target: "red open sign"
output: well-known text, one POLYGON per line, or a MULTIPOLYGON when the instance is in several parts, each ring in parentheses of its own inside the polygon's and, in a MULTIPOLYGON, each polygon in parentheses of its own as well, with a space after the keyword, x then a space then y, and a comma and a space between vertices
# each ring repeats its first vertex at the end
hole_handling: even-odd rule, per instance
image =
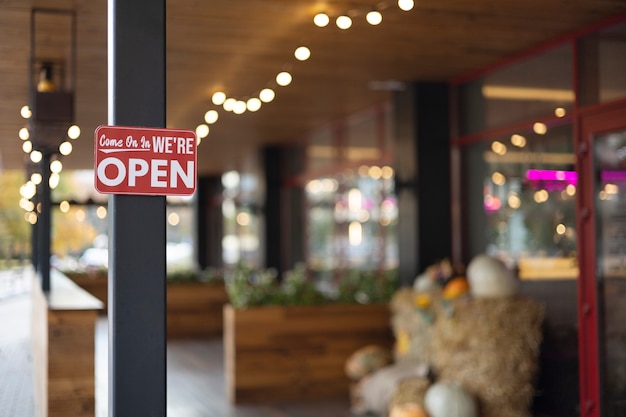
POLYGON ((145 128, 114 126, 99 126, 95 132, 94 160, 95 164, 95 189, 101 193, 110 194, 172 195, 190 195, 195 192, 197 181, 197 140, 195 132, 187 130, 145 128))

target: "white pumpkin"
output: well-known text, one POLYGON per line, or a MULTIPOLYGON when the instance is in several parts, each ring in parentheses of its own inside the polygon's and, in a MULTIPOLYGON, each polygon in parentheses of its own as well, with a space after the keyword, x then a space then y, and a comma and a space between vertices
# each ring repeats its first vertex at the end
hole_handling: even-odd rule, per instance
POLYGON ((518 290, 518 282, 509 268, 500 260, 494 257, 486 255, 477 255, 469 264, 466 271, 471 293, 475 297, 482 298, 508 297, 516 294, 518 290))
POLYGON ((413 287, 414 291, 419 293, 428 292, 437 289, 437 285, 434 279, 427 273, 424 273, 417 276, 414 282, 413 287))
POLYGON ((430 386, 426 392, 424 398, 424 407, 429 417, 478 417, 478 406, 475 398, 458 384, 453 382, 437 382, 430 386))

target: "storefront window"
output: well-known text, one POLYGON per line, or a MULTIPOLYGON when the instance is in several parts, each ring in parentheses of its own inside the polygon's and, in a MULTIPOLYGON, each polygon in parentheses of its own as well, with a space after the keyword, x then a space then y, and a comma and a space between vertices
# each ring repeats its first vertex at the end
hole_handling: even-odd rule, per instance
POLYGON ((236 171, 229 171, 222 175, 222 184, 224 188, 222 206, 223 222, 222 254, 224 265, 228 267, 241 263, 253 268, 258 268, 262 266, 263 255, 261 245, 261 235, 262 219, 259 213, 258 202, 256 198, 259 187, 257 177, 251 174, 241 174, 236 171))
POLYGON ((341 174, 331 177, 318 178, 308 182, 305 188, 308 208, 307 222, 308 238, 308 262, 311 268, 320 277, 329 276, 336 270, 346 269, 369 270, 386 270, 396 268, 398 263, 397 232, 397 202, 393 189, 393 171, 391 167, 367 166, 363 165, 356 170, 346 170, 341 174))
POLYGON ((507 261, 510 266, 518 268, 520 279, 576 278, 578 274, 576 255, 575 198, 577 187, 577 175, 574 168, 575 158, 573 152, 572 125, 563 125, 549 128, 542 124, 533 132, 517 132, 465 147, 463 153, 463 186, 467 199, 466 216, 468 246, 472 256, 481 253, 493 254, 507 261))

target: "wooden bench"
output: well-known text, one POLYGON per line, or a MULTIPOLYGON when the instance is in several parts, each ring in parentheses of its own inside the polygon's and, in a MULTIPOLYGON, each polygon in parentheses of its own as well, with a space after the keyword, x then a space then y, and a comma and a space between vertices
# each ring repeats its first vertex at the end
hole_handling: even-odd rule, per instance
POLYGON ((51 270, 51 292, 43 293, 38 278, 33 278, 32 292, 32 346, 35 400, 38 417, 95 417, 95 327, 98 313, 103 307, 103 303, 78 286, 60 272, 51 270))

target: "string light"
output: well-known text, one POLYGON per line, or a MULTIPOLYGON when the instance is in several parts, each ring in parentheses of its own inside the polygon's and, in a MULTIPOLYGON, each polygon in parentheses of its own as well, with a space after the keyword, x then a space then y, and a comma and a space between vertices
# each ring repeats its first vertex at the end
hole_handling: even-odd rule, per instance
POLYGON ((28 140, 30 136, 30 132, 29 132, 28 128, 24 127, 20 129, 18 134, 20 139, 24 140, 28 140))
POLYGON ((33 149, 33 147, 32 142, 27 140, 28 141, 23 142, 22 148, 24 152, 24 153, 29 154, 33 149))
POLYGON ((295 50, 294 55, 297 60, 302 61, 309 59, 311 54, 310 49, 304 46, 300 46, 295 50))
POLYGON ((414 1, 412 0, 398 0, 398 6, 401 10, 405 11, 409 11, 413 9, 414 5, 414 1))
POLYGON ((71 143, 67 141, 65 141, 59 145, 59 151, 62 155, 67 156, 71 154, 73 148, 71 143))
POLYGON ((236 100, 233 106, 233 113, 238 114, 243 114, 246 110, 246 102, 240 100, 236 100))
POLYGON ((57 174, 61 172, 63 167, 62 162, 59 160, 55 160, 50 162, 50 171, 53 173, 57 173, 57 174))
POLYGON ((260 99, 255 97, 256 98, 251 98, 246 102, 247 110, 251 112, 255 112, 259 110, 261 107, 262 103, 260 99))
POLYGON ((209 132, 209 126, 205 124, 200 124, 202 125, 197 126, 196 130, 196 134, 199 140, 204 138, 208 136, 209 132))
POLYGON ((67 133, 69 138, 73 140, 77 139, 80 136, 81 132, 80 128, 76 125, 73 125, 68 128, 68 132, 67 133))
MULTIPOLYGON (((274 100, 276 95, 275 91, 269 86, 260 91, 257 97, 242 99, 235 97, 228 97, 224 91, 217 91, 212 94, 211 100, 214 105, 221 106, 224 110, 238 115, 247 112, 255 112, 261 109, 263 103, 268 103, 274 100)), ((336 26, 343 31, 352 27, 352 17, 364 16, 367 23, 373 26, 381 24, 383 20, 382 11, 390 7, 392 0, 377 3, 375 7, 362 10, 348 10, 344 13, 334 14, 336 26)), ((326 27, 330 24, 331 16, 325 12, 319 12, 313 18, 314 25, 321 28, 326 27)), ((289 85, 294 80, 290 72, 282 71, 275 78, 276 85, 283 87, 289 85)), ((305 46, 300 46, 295 49, 294 54, 295 59, 299 61, 307 61, 311 56, 311 50, 305 46)), ((208 110, 204 115, 204 121, 208 124, 215 124, 219 117, 217 110, 208 110)), ((404 12, 414 9, 414 0, 397 0, 397 7, 404 12)), ((200 124, 196 129, 199 144, 202 138, 208 136, 208 125, 200 124)))
POLYGON ((223 104, 227 98, 225 93, 220 91, 216 92, 212 95, 212 100, 213 104, 218 105, 218 106, 223 104))
POLYGON ((352 25, 352 20, 349 16, 345 15, 341 15, 337 17, 335 22, 338 28, 345 30, 351 27, 352 25))
POLYGON ((30 158, 33 163, 38 163, 42 160, 43 156, 43 155, 40 151, 34 150, 31 152, 30 153, 30 158))
POLYGON ((292 77, 290 73, 288 72, 284 71, 279 73, 276 77, 276 83, 280 86, 285 86, 289 85, 292 81, 292 77))
POLYGON ((235 106, 236 100, 237 99, 232 98, 228 98, 223 102, 223 106, 224 110, 231 112, 232 112, 235 106))
POLYGON ((275 92, 270 88, 264 88, 259 94, 259 98, 262 102, 267 103, 268 103, 274 100, 275 96, 275 92))
POLYGON ((216 123, 219 117, 219 115, 217 111, 215 110, 210 110, 205 113, 204 118, 207 124, 212 124, 216 123))
POLYGON ((381 23, 383 18, 381 13, 377 10, 372 10, 367 13, 366 17, 366 21, 370 24, 375 26, 381 23))
POLYGON ((319 27, 325 27, 329 24, 330 20, 329 16, 325 13, 319 13, 314 16, 314 24, 319 27))
POLYGON ((20 111, 20 115, 25 119, 30 119, 32 116, 32 111, 31 111, 29 106, 27 105, 26 105, 22 107, 20 111))

